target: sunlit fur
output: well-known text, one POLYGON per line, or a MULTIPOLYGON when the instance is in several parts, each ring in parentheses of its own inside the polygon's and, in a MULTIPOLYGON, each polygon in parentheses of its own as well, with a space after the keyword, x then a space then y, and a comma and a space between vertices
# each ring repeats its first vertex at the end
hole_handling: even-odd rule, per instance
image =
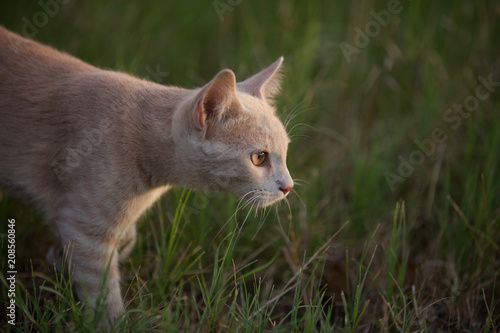
POLYGON ((119 279, 118 261, 127 257, 135 242, 135 224, 141 214, 173 185, 203 190, 222 190, 230 192, 241 198, 243 205, 254 208, 265 207, 283 198, 294 185, 285 163, 289 138, 272 105, 272 100, 279 87, 278 75, 282 59, 237 85, 233 71, 223 70, 202 88, 192 90, 163 86, 121 73, 98 69, 66 54, 11 33, 0 27, 0 188, 30 199, 43 209, 48 223, 63 245, 73 245, 72 260, 78 295, 91 309, 95 307, 101 281, 106 275, 106 323, 113 323, 123 310, 119 279), (267 151, 266 162, 259 166, 252 165, 251 153, 267 151))

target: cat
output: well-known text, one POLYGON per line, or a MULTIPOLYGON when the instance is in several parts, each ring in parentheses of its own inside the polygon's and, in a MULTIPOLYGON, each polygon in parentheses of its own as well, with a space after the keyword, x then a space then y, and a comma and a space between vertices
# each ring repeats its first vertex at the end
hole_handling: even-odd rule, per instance
POLYGON ((89 309, 95 309, 101 280, 106 276, 105 323, 110 326, 124 310, 120 287, 119 261, 127 257, 134 246, 136 235, 136 222, 144 211, 169 189, 176 186, 206 191, 227 191, 259 207, 267 206, 286 197, 294 184, 286 165, 287 147, 290 141, 284 126, 277 116, 273 100, 280 88, 280 70, 284 57, 242 82, 236 82, 235 74, 229 69, 222 70, 202 88, 188 89, 161 85, 118 72, 96 68, 69 55, 20 36, 0 27, 0 188, 33 201, 43 210, 48 224, 59 239, 61 246, 72 244, 72 263, 77 294, 89 309))

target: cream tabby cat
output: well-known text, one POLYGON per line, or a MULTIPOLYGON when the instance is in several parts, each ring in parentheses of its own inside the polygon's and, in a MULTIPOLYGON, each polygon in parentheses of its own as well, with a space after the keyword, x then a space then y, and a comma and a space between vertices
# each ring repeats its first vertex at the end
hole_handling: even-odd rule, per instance
POLYGON ((31 199, 42 207, 48 222, 63 245, 70 243, 74 246, 72 256, 78 295, 92 309, 98 297, 99 284, 109 266, 107 281, 107 323, 113 322, 123 310, 118 262, 128 256, 134 244, 136 235, 135 223, 143 212, 162 194, 174 185, 203 190, 221 190, 228 191, 245 200, 253 200, 262 207, 284 198, 294 185, 286 166, 288 136, 272 105, 272 99, 279 87, 278 73, 282 58, 247 80, 236 84, 234 72, 227 69, 220 72, 203 88, 189 89, 163 86, 121 73, 96 68, 68 55, 19 36, 0 27, 0 188, 31 199))

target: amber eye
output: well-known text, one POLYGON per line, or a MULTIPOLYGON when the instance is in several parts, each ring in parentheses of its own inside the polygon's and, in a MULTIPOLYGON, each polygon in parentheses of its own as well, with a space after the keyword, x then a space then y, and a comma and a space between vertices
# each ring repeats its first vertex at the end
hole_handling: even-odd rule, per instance
POLYGON ((261 165, 265 160, 267 155, 267 153, 265 152, 256 152, 258 153, 253 153, 251 156, 252 163, 257 166, 261 165))

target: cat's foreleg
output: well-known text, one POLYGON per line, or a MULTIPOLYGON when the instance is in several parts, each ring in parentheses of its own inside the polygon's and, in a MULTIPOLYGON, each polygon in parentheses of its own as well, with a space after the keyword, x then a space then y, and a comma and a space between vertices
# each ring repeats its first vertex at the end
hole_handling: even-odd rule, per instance
POLYGON ((96 232, 95 228, 80 228, 82 224, 74 223, 66 223, 59 228, 62 243, 66 244, 70 243, 72 248, 71 256, 68 260, 70 265, 79 299, 84 301, 89 311, 94 312, 96 310, 105 312, 105 322, 106 326, 110 326, 120 315, 123 311, 123 303, 120 288, 120 277, 118 263, 118 253, 115 242, 112 237, 107 238, 100 233, 96 232))

